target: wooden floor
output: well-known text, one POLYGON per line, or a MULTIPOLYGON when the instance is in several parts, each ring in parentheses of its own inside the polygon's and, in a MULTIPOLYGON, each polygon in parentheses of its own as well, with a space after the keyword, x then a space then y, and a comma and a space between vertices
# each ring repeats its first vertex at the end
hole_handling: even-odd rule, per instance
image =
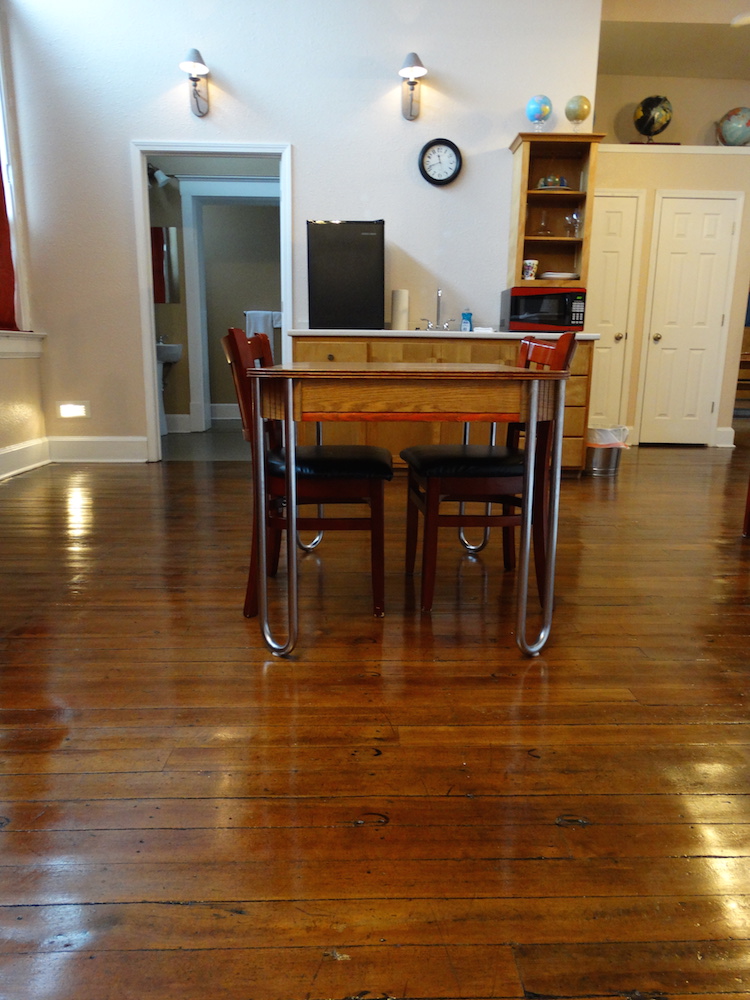
POLYGON ((273 659, 241 612, 247 552, 249 503, 247 463, 174 462, 144 466, 52 466, 0 483, 0 999, 14 1000, 294 1000, 411 998, 606 997, 732 1000, 750 994, 750 651, 750 544, 740 534, 750 462, 750 433, 736 450, 634 449, 624 455, 617 478, 564 481, 556 612, 551 642, 538 660, 524 659, 514 645, 514 576, 502 572, 498 540, 479 561, 463 556, 452 534, 444 535, 434 612, 423 618, 414 607, 417 584, 402 577, 404 478, 388 487, 387 617, 371 618, 366 538, 332 534, 301 566, 302 638, 292 659, 273 659))

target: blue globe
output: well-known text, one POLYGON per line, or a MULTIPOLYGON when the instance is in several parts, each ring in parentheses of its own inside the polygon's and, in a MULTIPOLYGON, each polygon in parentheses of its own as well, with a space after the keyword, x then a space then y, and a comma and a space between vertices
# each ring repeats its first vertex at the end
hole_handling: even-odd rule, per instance
POLYGON ((552 109, 552 103, 549 97, 542 95, 536 95, 528 101, 526 107, 526 115, 530 122, 536 124, 540 124, 547 120, 551 113, 552 109))
POLYGON ((750 108, 744 107, 740 107, 729 110, 717 124, 717 139, 720 144, 728 146, 743 146, 750 143, 750 108))

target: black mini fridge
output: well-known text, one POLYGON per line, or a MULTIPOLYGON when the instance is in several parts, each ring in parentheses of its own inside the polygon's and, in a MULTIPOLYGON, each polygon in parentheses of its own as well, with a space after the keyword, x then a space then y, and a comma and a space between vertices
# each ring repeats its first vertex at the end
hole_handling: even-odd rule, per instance
POLYGON ((309 324, 310 329, 349 329, 384 330, 384 220, 367 222, 347 221, 307 221, 308 259, 309 324))

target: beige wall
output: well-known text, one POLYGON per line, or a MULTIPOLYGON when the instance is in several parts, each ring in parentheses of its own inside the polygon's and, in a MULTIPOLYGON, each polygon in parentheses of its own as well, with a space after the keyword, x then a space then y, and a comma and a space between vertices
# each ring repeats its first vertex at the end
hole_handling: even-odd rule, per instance
POLYGON ((637 312, 632 349, 633 365, 628 396, 629 403, 626 422, 631 425, 635 422, 637 391, 639 382, 642 339, 650 262, 650 249, 656 192, 662 190, 699 191, 736 191, 745 193, 744 209, 739 240, 737 267, 729 325, 725 372, 717 422, 720 428, 731 428, 733 407, 750 277, 750 150, 706 149, 650 149, 642 147, 632 151, 619 147, 615 150, 602 147, 598 159, 597 189, 620 190, 638 189, 646 191, 646 208, 641 251, 641 266, 637 290, 637 312))
POLYGON ((0 399, 3 403, 0 407, 0 449, 18 445, 44 436, 45 428, 42 405, 40 358, 3 358, 0 362, 0 399))
POLYGON ((203 209, 203 228, 206 282, 206 300, 211 403, 236 404, 236 396, 229 369, 220 342, 230 326, 245 328, 244 311, 252 309, 278 311, 281 307, 279 242, 279 210, 277 205, 255 205, 251 203, 229 203, 225 201, 206 205, 203 209))
POLYGON ((49 452, 43 412, 41 361, 39 356, 11 356, 16 346, 24 353, 30 347, 21 340, 12 346, 7 338, 3 335, 0 339, 0 406, 0 479, 49 462, 49 452))
POLYGON ((291 149, 292 302, 283 303, 294 327, 307 322, 306 218, 386 219, 387 289, 409 287, 414 316, 433 315, 436 287, 444 288, 446 312, 453 317, 469 306, 478 324, 496 325, 507 266, 511 178, 510 142, 529 125, 524 112, 528 98, 542 89, 555 105, 549 129, 566 130, 563 107, 571 95, 595 91, 601 0, 536 0, 532 5, 510 0, 439 0, 413 5, 325 0, 286 0, 282 3, 217 0, 208 6, 175 0, 61 4, 43 0, 16 0, 7 6, 7 70, 19 141, 14 173, 23 183, 25 202, 22 219, 29 249, 30 325, 48 336, 42 368, 48 432, 54 437, 70 436, 72 427, 56 417, 51 402, 58 399, 89 399, 92 410, 76 456, 90 456, 93 437, 102 440, 96 454, 147 455, 146 434, 154 431, 155 393, 146 394, 148 364, 142 300, 149 272, 134 220, 142 207, 142 180, 134 182, 133 143, 149 141, 159 148, 244 144, 288 144, 291 149), (441 190, 425 183, 416 167, 420 147, 436 136, 449 136, 464 152, 464 168, 457 182, 441 190), (211 67, 209 116, 198 120, 189 111, 189 83, 177 64, 191 46, 198 46, 211 67), (410 123, 401 116, 399 66, 416 49, 427 67, 420 118, 410 123), (75 81, 76 101, 60 80, 75 81))
POLYGON ((747 0, 602 0, 602 19, 617 21, 655 22, 714 23, 725 24, 734 16, 745 12, 749 9, 747 0))
POLYGON ((644 142, 644 137, 637 132, 633 120, 634 111, 642 99, 656 94, 668 97, 673 109, 672 120, 665 130, 655 138, 655 143, 678 143, 684 145, 716 145, 716 122, 728 111, 738 106, 750 106, 750 80, 706 80, 666 77, 599 76, 597 83, 595 121, 595 130, 606 133, 602 144, 644 142))

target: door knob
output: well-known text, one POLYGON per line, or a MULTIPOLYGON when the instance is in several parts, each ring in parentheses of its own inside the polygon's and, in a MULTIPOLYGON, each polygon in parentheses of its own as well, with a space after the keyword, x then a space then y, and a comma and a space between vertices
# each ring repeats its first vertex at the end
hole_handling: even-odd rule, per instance
POLYGON ((662 335, 659 333, 655 333, 652 338, 654 342, 658 342, 662 339, 662 335))
POLYGON ((614 340, 617 342, 621 341, 624 337, 624 333, 618 333, 614 336, 614 340))

